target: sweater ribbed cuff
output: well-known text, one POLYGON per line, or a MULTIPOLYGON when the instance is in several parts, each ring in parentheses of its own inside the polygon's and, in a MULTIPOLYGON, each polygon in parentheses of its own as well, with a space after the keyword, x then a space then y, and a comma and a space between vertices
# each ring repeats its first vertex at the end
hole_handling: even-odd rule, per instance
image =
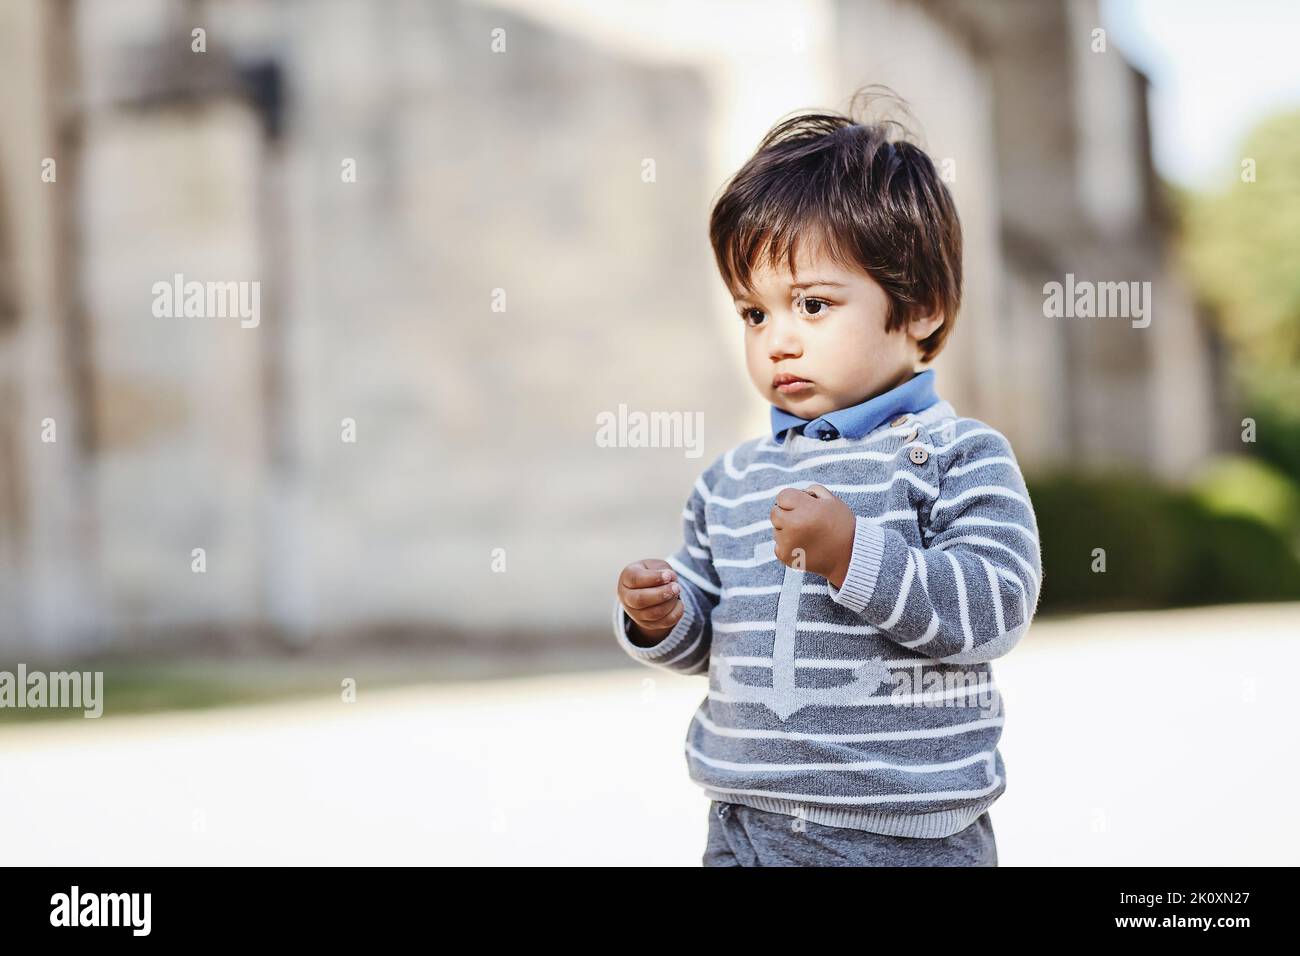
POLYGON ((623 607, 621 601, 616 598, 614 609, 614 628, 618 641, 625 651, 635 658, 650 664, 660 663, 672 656, 690 638, 697 615, 689 588, 683 587, 680 595, 684 606, 684 613, 672 630, 653 646, 641 647, 631 642, 626 628, 633 623, 623 607))
POLYGON ((868 519, 857 516, 851 560, 841 588, 829 583, 829 596, 837 603, 859 613, 863 611, 873 595, 882 561, 885 541, 883 529, 868 519))

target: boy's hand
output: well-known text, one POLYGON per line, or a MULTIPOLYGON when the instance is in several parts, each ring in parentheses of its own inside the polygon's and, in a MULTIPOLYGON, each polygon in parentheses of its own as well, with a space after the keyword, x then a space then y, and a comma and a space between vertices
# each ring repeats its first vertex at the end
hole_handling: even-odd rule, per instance
POLYGON ((857 519, 851 508, 821 485, 813 485, 805 490, 784 488, 777 495, 770 516, 774 530, 776 557, 788 566, 821 575, 838 588, 842 585, 851 560, 857 519))
POLYGON ((623 569, 618 580, 617 593, 622 605, 646 643, 642 643, 633 637, 633 643, 642 646, 652 646, 668 635, 684 613, 685 609, 680 596, 681 586, 676 580, 676 574, 664 559, 651 558, 631 563, 623 569))

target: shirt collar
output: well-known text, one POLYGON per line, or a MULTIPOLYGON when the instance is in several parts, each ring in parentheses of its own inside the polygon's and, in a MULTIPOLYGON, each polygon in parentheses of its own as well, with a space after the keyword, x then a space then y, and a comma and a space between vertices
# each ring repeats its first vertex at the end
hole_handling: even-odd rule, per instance
POLYGON ((898 414, 920 412, 939 400, 934 387, 935 369, 927 369, 914 375, 906 382, 856 405, 830 412, 816 419, 803 419, 771 405, 771 425, 774 440, 781 441, 786 430, 804 425, 803 433, 809 437, 819 438, 827 435, 834 437, 861 438, 898 414))

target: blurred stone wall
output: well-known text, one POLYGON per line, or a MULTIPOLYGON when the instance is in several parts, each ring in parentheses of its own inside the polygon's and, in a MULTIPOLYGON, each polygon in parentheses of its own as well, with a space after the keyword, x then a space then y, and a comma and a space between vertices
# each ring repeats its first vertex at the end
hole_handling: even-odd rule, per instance
MULTIPOLYGON (((677 449, 598 448, 597 414, 629 409, 705 412, 705 454, 716 454, 738 430, 743 409, 717 390, 725 319, 702 308, 713 280, 705 230, 707 97, 692 71, 632 62, 514 15, 473 4, 72 4, 81 63, 80 158, 51 185, 38 181, 42 137, 9 145, 5 195, 74 203, 80 243, 75 271, 88 304, 93 390, 87 408, 96 442, 68 471, 80 476, 93 525, 68 536, 76 553, 38 563, 31 552, 53 532, 17 519, 51 504, 42 470, 75 447, 69 427, 44 446, 33 410, 5 409, 18 501, 5 526, 7 603, 1 647, 58 649, 266 631, 297 640, 436 627, 510 640, 604 629, 620 563, 674 546, 681 505, 702 462, 677 449), (187 279, 261 282, 262 316, 256 329, 232 319, 154 316, 152 284, 179 273, 187 279), (270 66, 282 76, 282 125, 274 136, 245 75, 270 66), (188 51, 193 24, 207 29, 207 54, 188 51), (84 608, 77 623, 46 613, 53 605, 84 608), (217 62, 196 82, 190 68, 203 55, 217 62), (206 549, 206 572, 193 572, 192 549, 206 549), (74 586, 72 566, 88 568, 92 581, 74 586), (505 30, 506 53, 490 49, 496 28, 505 30), (343 441, 344 419, 355 421, 355 442, 343 441), (355 162, 356 182, 343 182, 346 161, 355 162)), ((49 208, 7 215, 8 234, 33 253, 26 280, 35 289, 54 260, 32 246, 49 208)), ((40 120, 43 73, 33 62, 18 71, 33 89, 13 92, 3 115, 40 120)), ((50 21, 30 2, 5 9, 28 48, 49 42, 50 21)), ((3 354, 9 371, 42 317, 33 307, 9 331, 3 354)), ((26 349, 42 373, 57 373, 64 358, 58 348, 26 349)), ((6 382, 35 399, 39 382, 6 382)), ((51 305, 48 328, 68 327, 51 305)))
MULTIPOLYGON (((166 647, 237 648, 270 636, 291 643, 605 641, 617 569, 678 547, 681 506, 708 460, 763 427, 766 411, 744 375, 736 320, 720 290, 707 241, 708 203, 736 163, 717 149, 715 131, 752 116, 754 143, 783 109, 747 91, 745 50, 695 46, 689 55, 648 57, 571 17, 474 2, 112 3, 12 0, 0 6, 0 277, 0 585, 0 656, 166 647), (154 315, 154 283, 185 280, 260 283, 261 320, 154 315), (619 410, 702 414, 701 448, 599 448, 596 417, 619 410), (43 158, 58 159, 57 182, 41 181, 43 158), (44 419, 57 420, 58 442, 41 441, 44 419), (194 28, 206 30, 206 52, 191 50, 194 28)), ((967 250, 965 311, 938 365, 940 392, 966 414, 989 419, 1010 434, 1025 465, 1122 460, 1165 471, 1205 451, 1200 406, 1175 401, 1207 349, 1171 304, 1142 336, 1122 323, 1070 327, 1043 319, 1041 284, 1057 272, 1161 269, 1148 195, 1140 86, 1122 59, 1072 61, 1080 27, 1059 3, 1022 7, 888 0, 830 4, 834 24, 804 54, 831 107, 862 82, 888 82, 911 101, 936 159, 953 158, 967 250), (1133 413, 1147 402, 1178 435, 1154 435, 1133 413), (1096 81, 1109 98, 1094 102, 1077 88, 1096 81)))
POLYGON ((941 392, 965 414, 993 422, 1011 438, 1023 465, 1035 469, 1133 467, 1177 482, 1212 452, 1223 386, 1215 377, 1211 357, 1217 342, 1193 309, 1188 289, 1171 265, 1150 160, 1144 80, 1111 42, 1099 47, 1094 33, 1102 24, 1095 0, 883 0, 867 4, 840 0, 839 86, 846 89, 878 81, 904 91, 936 161, 952 160, 965 244, 965 298, 952 339, 935 363, 941 392), (1067 276, 1094 282, 1151 282, 1151 322, 1144 327, 1122 317, 1057 318, 1044 315, 1044 285, 1067 276))

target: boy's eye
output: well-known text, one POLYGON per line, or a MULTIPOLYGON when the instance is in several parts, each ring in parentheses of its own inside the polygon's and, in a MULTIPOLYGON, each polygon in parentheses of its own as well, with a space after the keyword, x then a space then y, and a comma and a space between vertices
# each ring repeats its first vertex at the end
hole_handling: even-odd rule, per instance
MULTIPOLYGON (((794 302, 795 311, 812 318, 816 318, 822 316, 830 305, 827 301, 815 298, 801 296, 794 302)), ((758 308, 749 308, 741 311, 741 319, 750 327, 756 327, 761 324, 764 313, 758 308), (759 316, 757 321, 750 321, 751 316, 759 316)))
POLYGON ((800 296, 796 301, 796 310, 810 317, 817 317, 823 314, 830 304, 828 302, 816 298, 800 296))

